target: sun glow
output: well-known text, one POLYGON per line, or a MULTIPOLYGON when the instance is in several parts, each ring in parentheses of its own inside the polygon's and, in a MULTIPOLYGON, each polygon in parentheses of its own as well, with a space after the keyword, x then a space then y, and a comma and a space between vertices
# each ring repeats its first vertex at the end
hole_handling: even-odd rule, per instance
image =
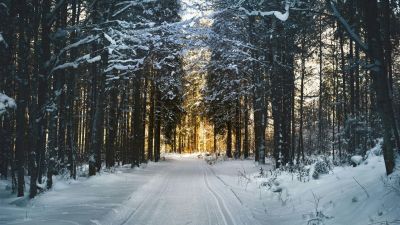
MULTIPOLYGON (((184 101, 183 105, 185 113, 180 124, 177 129, 177 144, 178 142, 177 150, 183 152, 191 153, 196 152, 210 152, 214 149, 213 136, 213 129, 212 124, 206 119, 202 93, 205 86, 205 81, 206 73, 205 69, 211 58, 211 53, 207 46, 197 46, 193 47, 188 45, 184 51, 183 59, 184 67, 184 101)), ((212 25, 212 20, 208 17, 213 13, 210 1, 202 0, 181 0, 181 9, 180 14, 182 21, 194 20, 185 28, 190 29, 209 27, 212 25)), ((196 35, 188 30, 181 30, 189 34, 188 38, 192 38, 196 35)))

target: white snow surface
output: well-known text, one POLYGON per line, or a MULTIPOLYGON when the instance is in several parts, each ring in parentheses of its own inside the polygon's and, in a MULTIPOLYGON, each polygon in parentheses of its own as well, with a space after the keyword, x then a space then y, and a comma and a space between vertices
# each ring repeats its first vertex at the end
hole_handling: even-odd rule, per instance
POLYGON ((357 165, 361 164, 361 163, 363 159, 363 157, 359 155, 355 155, 351 157, 351 161, 355 164, 357 165))
MULTIPOLYGON (((288 173, 281 173, 273 183, 275 189, 271 190, 262 185, 270 177, 257 177, 260 167, 251 160, 218 160, 212 165, 206 164, 204 155, 194 154, 181 156, 166 154, 159 163, 151 163, 140 168, 118 167, 112 173, 106 172, 91 178, 80 177, 77 181, 65 180, 57 177, 53 189, 28 202, 11 196, 9 190, 5 190, 6 182, 0 180, 0 224, 28 224, 32 225, 61 224, 97 224, 168 225, 183 225, 187 224, 200 225, 237 225, 280 224, 295 225, 307 224, 315 215, 314 194, 320 201, 317 210, 323 214, 323 224, 350 225, 378 224, 383 221, 393 222, 400 219, 400 193, 394 192, 387 186, 382 156, 370 156, 364 163, 357 167, 336 167, 330 174, 324 175, 319 179, 304 183, 297 180, 295 175, 288 173), (368 190, 368 197, 355 179, 368 190)), ((266 172, 272 167, 268 162, 263 168, 266 172)))
POLYGON ((258 16, 256 15, 263 16, 270 16, 272 15, 283 22, 284 22, 289 18, 289 14, 290 4, 288 0, 285 5, 285 12, 283 13, 279 11, 249 11, 246 9, 242 7, 239 8, 240 10, 245 12, 248 16, 258 16))

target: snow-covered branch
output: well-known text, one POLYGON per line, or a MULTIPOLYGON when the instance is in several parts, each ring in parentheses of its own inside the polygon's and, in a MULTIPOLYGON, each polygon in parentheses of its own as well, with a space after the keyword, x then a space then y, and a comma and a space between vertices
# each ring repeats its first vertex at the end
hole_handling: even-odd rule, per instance
POLYGON ((133 7, 139 5, 143 5, 141 4, 146 3, 155 2, 155 0, 138 0, 134 1, 127 1, 121 2, 115 5, 118 6, 123 5, 125 5, 111 16, 114 17, 115 17, 124 12, 131 7, 133 7))
POLYGON ((144 64, 145 57, 140 59, 121 60, 118 60, 108 61, 112 63, 111 64, 105 71, 105 72, 109 72, 113 70, 124 71, 126 70, 135 71, 139 70, 140 66, 144 64), (120 62, 128 62, 131 64, 123 64, 120 62))
POLYGON ((76 42, 69 45, 62 49, 60 53, 62 54, 69 50, 80 46, 86 44, 90 43, 100 38, 100 36, 98 35, 90 35, 76 42))
POLYGON ((58 70, 60 70, 68 68, 75 68, 75 69, 79 67, 82 63, 88 63, 90 64, 101 60, 101 56, 96 56, 91 58, 90 54, 87 54, 77 59, 73 62, 68 62, 60 65, 54 68, 51 72, 52 73, 58 70))
POLYGON ((7 112, 7 110, 16 109, 17 106, 15 100, 6 95, 2 93, 0 93, 0 116, 1 116, 7 112))
POLYGON ((3 37, 1 31, 0 33, 0 45, 2 42, 7 49, 8 47, 8 45, 3 37))
POLYGON ((329 2, 332 10, 335 16, 344 27, 349 34, 351 39, 353 39, 360 47, 363 51, 367 53, 368 51, 368 46, 364 43, 363 43, 361 39, 354 31, 344 18, 342 16, 338 10, 337 10, 336 6, 333 1, 331 1, 329 2))
POLYGON ((239 10, 244 11, 246 15, 251 16, 274 16, 278 19, 284 22, 285 21, 287 20, 289 16, 290 4, 287 0, 285 6, 285 12, 283 13, 279 11, 250 11, 244 8, 245 7, 240 7, 239 10))

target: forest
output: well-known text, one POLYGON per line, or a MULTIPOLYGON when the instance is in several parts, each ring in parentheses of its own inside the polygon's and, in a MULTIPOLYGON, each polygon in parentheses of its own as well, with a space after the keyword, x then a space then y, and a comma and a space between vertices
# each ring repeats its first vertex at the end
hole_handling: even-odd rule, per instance
MULTIPOLYGON (((0 0, 0 199, 24 199, 24 205, 39 202, 58 189, 57 182, 94 182, 92 177, 112 176, 119 173, 141 173, 141 169, 167 173, 169 163, 183 165, 182 170, 191 171, 190 165, 200 166, 203 170, 192 176, 203 177, 211 195, 215 197, 222 217, 208 222, 191 221, 195 224, 260 224, 253 221, 235 218, 242 213, 230 210, 224 196, 213 188, 219 182, 230 188, 242 204, 231 184, 256 182, 243 163, 266 179, 257 188, 268 187, 282 199, 284 191, 276 181, 284 172, 304 183, 305 177, 320 178, 322 174, 330 174, 337 169, 367 166, 369 154, 376 153, 382 168, 374 179, 388 179, 390 184, 384 182, 398 201, 400 194, 400 0, 127 0, 0 0), (223 181, 222 173, 234 169, 232 181, 223 181), (197 158, 205 159, 205 165, 197 163, 197 158)), ((312 191, 315 215, 302 221, 294 219, 286 224, 400 224, 399 201, 388 211, 386 223, 379 223, 370 218, 369 223, 338 222, 318 210, 319 197, 312 191)), ((133 213, 122 222, 87 220, 75 224, 153 224, 138 205, 138 213, 133 213)), ((352 174, 352 185, 371 200, 368 188, 352 174)), ((0 203, 0 222, 8 223, 7 208, 0 203)), ((33 219, 34 224, 69 224, 61 221, 43 223, 33 219)), ((160 204, 154 202, 145 206, 152 210, 160 204)), ((188 224, 182 220, 167 224, 188 224)), ((379 194, 387 189, 374 188, 379 194)), ((170 178, 180 180, 186 174, 170 178)), ((98 186, 109 182, 100 180, 98 186)))

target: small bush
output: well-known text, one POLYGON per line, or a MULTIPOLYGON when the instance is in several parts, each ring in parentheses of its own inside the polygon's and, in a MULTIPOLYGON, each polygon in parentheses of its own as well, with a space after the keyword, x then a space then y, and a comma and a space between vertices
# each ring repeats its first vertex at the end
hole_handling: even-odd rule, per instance
POLYGON ((304 166, 299 166, 297 171, 298 171, 297 175, 297 179, 302 182, 307 182, 309 181, 310 167, 311 166, 306 166, 302 165, 304 166))
POLYGON ((314 179, 318 179, 320 175, 324 174, 328 174, 331 169, 331 165, 330 165, 329 161, 325 160, 320 160, 322 161, 317 161, 314 166, 314 171, 312 175, 312 176, 314 179))

